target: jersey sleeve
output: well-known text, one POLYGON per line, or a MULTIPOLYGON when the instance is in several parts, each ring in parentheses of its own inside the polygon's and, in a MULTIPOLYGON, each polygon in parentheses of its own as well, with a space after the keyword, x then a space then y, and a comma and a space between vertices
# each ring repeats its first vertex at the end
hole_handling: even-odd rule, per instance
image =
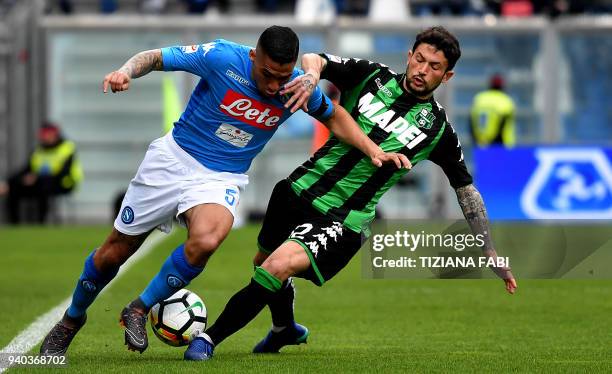
POLYGON ((378 69, 387 67, 386 66, 366 60, 355 58, 343 58, 328 54, 321 54, 319 55, 327 61, 327 65, 321 74, 321 78, 329 80, 342 91, 348 90, 355 87, 364 80, 372 73, 378 69))
POLYGON ((177 46, 162 48, 163 71, 186 71, 204 78, 207 75, 211 68, 213 68, 219 59, 220 52, 219 47, 220 43, 217 41, 204 44, 187 46, 177 46))
POLYGON ((429 160, 440 166, 449 180, 451 186, 456 189, 473 183, 472 177, 466 167, 462 148, 456 133, 451 125, 447 123, 443 133, 439 141, 429 156, 429 160))
POLYGON ((329 97, 323 93, 320 87, 316 86, 314 91, 309 100, 308 105, 308 113, 319 121, 324 122, 330 118, 332 114, 334 109, 334 105, 329 97))

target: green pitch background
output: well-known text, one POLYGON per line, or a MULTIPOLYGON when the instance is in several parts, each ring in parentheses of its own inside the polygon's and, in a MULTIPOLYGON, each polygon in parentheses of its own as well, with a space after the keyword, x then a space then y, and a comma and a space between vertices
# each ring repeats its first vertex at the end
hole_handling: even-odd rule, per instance
MULTIPOLYGON (((297 280, 296 317, 299 322, 309 327, 311 334, 307 345, 286 347, 280 355, 252 355, 249 350, 266 334, 271 322, 267 309, 244 329, 216 348, 214 360, 203 363, 182 362, 183 349, 166 346, 150 334, 150 348, 142 355, 127 351, 123 343, 123 332, 118 323, 118 315, 123 306, 141 292, 173 248, 185 238, 185 231, 172 234, 107 290, 88 311, 89 321, 69 349, 69 366, 59 372, 280 372, 376 372, 380 371, 437 372, 612 372, 612 280, 576 280, 520 281, 516 296, 507 295, 500 280, 364 280, 361 276, 359 258, 355 259, 340 275, 320 289, 306 281, 297 280)), ((104 239, 110 227, 39 228, 0 229, 0 252, 2 267, 0 274, 0 329, 0 347, 4 346, 37 317, 70 295, 87 253, 104 239)), ((208 308, 210 321, 214 321, 231 295, 250 280, 257 227, 247 227, 232 232, 201 276, 188 287, 203 298, 208 308)), ((18 372, 33 369, 13 368, 8 372, 18 372)))

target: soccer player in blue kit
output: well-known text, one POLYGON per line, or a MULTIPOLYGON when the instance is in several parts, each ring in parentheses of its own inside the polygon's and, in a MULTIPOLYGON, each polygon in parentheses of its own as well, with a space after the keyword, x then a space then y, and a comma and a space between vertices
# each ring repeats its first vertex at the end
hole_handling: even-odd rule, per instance
MULTIPOLYGON (((297 35, 288 27, 271 26, 260 35, 256 49, 220 39, 201 45, 164 48, 140 52, 131 58, 119 69, 106 75, 103 85, 104 93, 110 87, 113 92, 128 90, 131 80, 145 75, 152 71, 185 71, 201 76, 185 110, 170 133, 152 142, 135 176, 131 181, 112 231, 103 244, 88 255, 73 294, 72 302, 62 318, 45 337, 40 349, 40 355, 64 355, 74 337, 86 321, 86 311, 99 293, 116 275, 121 265, 136 251, 155 228, 169 232, 174 216, 189 229, 187 240, 173 251, 144 291, 121 311, 120 322, 125 328, 125 342, 130 350, 142 352, 148 347, 146 328, 147 312, 156 303, 167 298, 186 285, 203 271, 207 261, 230 231, 241 192, 248 182, 247 171, 254 157, 259 153, 278 127, 293 113, 284 106, 286 99, 278 93, 284 84, 303 73, 295 68, 300 46, 297 35)), ((391 161, 398 167, 411 167, 408 159, 397 153, 386 153, 363 133, 344 109, 333 105, 317 86, 305 83, 312 92, 308 105, 309 114, 326 124, 339 139, 358 148, 377 166, 391 161)))

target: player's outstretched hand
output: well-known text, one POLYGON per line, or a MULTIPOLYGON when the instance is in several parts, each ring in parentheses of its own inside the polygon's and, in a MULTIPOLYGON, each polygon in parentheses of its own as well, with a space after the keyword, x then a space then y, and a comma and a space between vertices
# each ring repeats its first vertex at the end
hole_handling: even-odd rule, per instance
POLYGON ((289 108, 292 113, 296 112, 297 110, 301 108, 306 112, 308 111, 308 102, 313 91, 318 83, 318 79, 311 73, 306 73, 295 78, 284 86, 280 93, 282 95, 286 95, 290 96, 284 107, 289 108))
POLYGON ((408 169, 408 170, 412 168, 412 164, 406 156, 400 153, 390 153, 380 152, 371 157, 371 161, 374 166, 381 167, 384 163, 388 163, 392 162, 396 165, 398 169, 403 168, 408 169))
POLYGON ((125 73, 121 71, 115 71, 106 75, 103 82, 103 92, 106 93, 108 92, 109 85, 112 91, 113 92, 126 91, 129 87, 130 77, 125 73))

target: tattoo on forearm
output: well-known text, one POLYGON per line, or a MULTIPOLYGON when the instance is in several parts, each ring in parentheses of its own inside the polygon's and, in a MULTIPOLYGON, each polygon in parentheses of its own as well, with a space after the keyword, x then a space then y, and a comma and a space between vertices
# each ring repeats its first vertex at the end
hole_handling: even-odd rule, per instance
MULTIPOLYGON (((487 256, 496 257, 497 254, 493 246, 488 218, 486 212, 483 199, 477 189, 471 183, 470 185, 456 189, 458 200, 464 215, 470 226, 473 233, 477 235, 482 235, 484 243, 483 251, 487 256)), ((513 278, 510 267, 491 267, 494 273, 502 279, 508 279, 513 278)))
POLYGON ((492 250, 494 249, 490 233, 489 222, 483 200, 480 193, 478 191, 471 183, 470 185, 458 188, 456 192, 459 204, 467 221, 471 228, 473 233, 482 235, 485 244, 483 250, 492 250))
POLYGON ((151 50, 140 52, 128 60, 119 70, 127 74, 131 78, 137 78, 145 75, 154 70, 158 71, 163 69, 161 52, 158 48, 157 50, 151 50))

